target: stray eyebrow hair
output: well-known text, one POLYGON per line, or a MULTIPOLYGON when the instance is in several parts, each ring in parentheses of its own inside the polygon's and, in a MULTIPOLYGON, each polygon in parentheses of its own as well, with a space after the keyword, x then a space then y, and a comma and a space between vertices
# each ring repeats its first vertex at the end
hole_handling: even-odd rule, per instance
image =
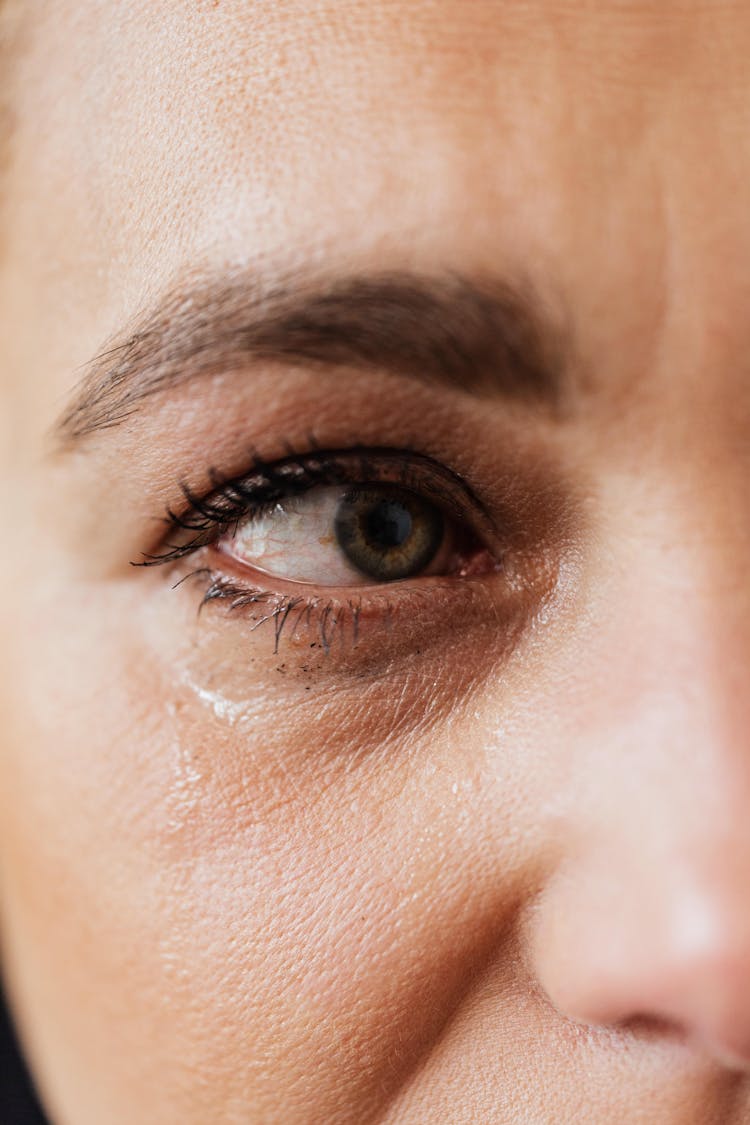
POLYGON ((87 366, 83 379, 54 430, 65 447, 89 434, 121 425, 149 399, 202 377, 266 361, 298 366, 353 369, 396 373, 474 395, 511 398, 554 411, 561 401, 565 366, 560 332, 534 295, 497 278, 472 279, 455 275, 433 277, 415 273, 363 274, 305 284, 294 280, 261 293, 249 278, 215 279, 186 288, 173 289, 87 366))

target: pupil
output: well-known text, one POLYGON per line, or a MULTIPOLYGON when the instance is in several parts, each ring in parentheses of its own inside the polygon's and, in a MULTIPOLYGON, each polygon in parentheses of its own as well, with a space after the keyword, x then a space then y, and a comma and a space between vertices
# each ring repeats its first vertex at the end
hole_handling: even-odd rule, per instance
POLYGON ((402 546, 410 538, 413 528, 413 521, 410 513, 403 505, 392 501, 382 500, 374 505, 366 514, 363 521, 363 531, 367 540, 374 548, 385 551, 402 546))

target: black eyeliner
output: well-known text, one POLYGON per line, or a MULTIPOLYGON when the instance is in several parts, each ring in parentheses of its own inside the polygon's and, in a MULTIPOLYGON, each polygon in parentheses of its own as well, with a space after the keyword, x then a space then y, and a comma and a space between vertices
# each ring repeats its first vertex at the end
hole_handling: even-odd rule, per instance
POLYGON ((225 478, 213 468, 208 474, 213 488, 204 495, 198 495, 184 480, 179 486, 186 505, 179 512, 168 506, 165 518, 169 538, 157 553, 142 552, 141 559, 131 565, 145 567, 170 564, 185 558, 209 545, 248 518, 260 516, 288 498, 301 495, 317 486, 395 483, 423 494, 458 517, 465 520, 468 507, 487 533, 494 531, 494 524, 484 505, 471 488, 459 475, 425 454, 390 448, 353 447, 346 450, 321 451, 316 449, 306 453, 289 452, 287 457, 270 464, 255 454, 249 469, 239 477, 225 478))

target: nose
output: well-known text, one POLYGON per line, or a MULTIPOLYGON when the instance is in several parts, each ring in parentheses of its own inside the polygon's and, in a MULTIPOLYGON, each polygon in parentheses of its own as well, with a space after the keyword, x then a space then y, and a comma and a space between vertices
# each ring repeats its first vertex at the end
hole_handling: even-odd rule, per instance
POLYGON ((586 718, 568 735, 570 770, 559 803, 557 837, 566 840, 533 914, 530 939, 536 975, 553 1004, 570 1019, 599 1027, 669 1029, 726 1065, 750 1071, 750 631, 737 615, 710 604, 699 611, 687 600, 679 607, 663 599, 657 605, 620 616, 607 643, 609 660, 592 660, 584 671, 590 678, 586 718))
POLYGON ((535 940, 538 977, 556 1007, 573 1020, 596 1026, 641 1027, 645 1024, 675 1030, 728 1067, 750 1069, 750 857, 741 854, 727 838, 726 843, 733 860, 723 872, 724 860, 717 851, 714 863, 697 864, 687 855, 652 857, 653 868, 635 863, 631 857, 605 850, 583 871, 574 866, 559 874, 548 891, 539 913, 535 940))

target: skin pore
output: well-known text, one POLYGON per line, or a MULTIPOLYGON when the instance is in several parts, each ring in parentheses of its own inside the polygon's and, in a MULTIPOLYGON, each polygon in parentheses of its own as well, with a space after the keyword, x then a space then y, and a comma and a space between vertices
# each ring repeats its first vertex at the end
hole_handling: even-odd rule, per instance
POLYGON ((57 2, 26 5, 23 46, 14 63, 12 156, 4 172, 0 277, 0 508, 3 525, 0 666, 0 925, 3 971, 22 1039, 52 1121, 63 1125, 432 1122, 734 1124, 750 1121, 750 586, 750 382, 747 309, 750 302, 750 15, 745 4, 668 0, 651 5, 512 0, 57 2), (342 546, 311 514, 316 488, 396 487, 441 510, 448 544, 426 571, 396 582, 336 584, 342 546), (263 547, 246 511, 279 521, 263 547))

